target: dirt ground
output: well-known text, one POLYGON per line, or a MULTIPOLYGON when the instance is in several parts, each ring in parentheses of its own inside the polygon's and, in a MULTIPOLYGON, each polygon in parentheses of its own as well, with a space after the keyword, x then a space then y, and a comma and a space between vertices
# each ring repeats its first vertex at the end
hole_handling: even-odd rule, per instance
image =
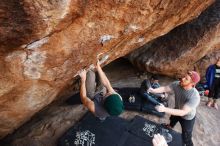
MULTIPOLYGON (((64 103, 51 106, 45 110, 41 112, 34 117, 15 132, 4 139, 0 143, 0 145, 5 146, 55 146, 60 136, 61 136, 83 116, 88 110, 81 105, 70 105, 65 102, 64 103)), ((220 146, 220 135, 219 137, 220 129, 220 110, 211 109, 205 106, 205 102, 207 101, 207 97, 201 97, 201 102, 197 110, 197 114, 196 121, 193 133, 193 140, 195 146, 220 146)), ((111 82, 114 87, 139 87, 141 82, 145 78, 152 76, 147 73, 141 73, 136 70, 127 60, 123 59, 119 59, 108 65, 103 68, 111 82)), ((134 117, 135 115, 139 115, 158 123, 169 123, 169 115, 165 115, 165 117, 161 118, 151 115, 144 113, 130 111, 126 111, 120 116, 124 118, 130 119, 134 117)), ((160 76, 160 85, 167 85, 171 83, 171 82, 175 80, 164 76, 160 76)), ((169 94, 169 106, 172 107, 174 106, 173 94, 169 94)), ((177 124, 174 129, 175 130, 181 132, 181 128, 179 124, 177 124)))

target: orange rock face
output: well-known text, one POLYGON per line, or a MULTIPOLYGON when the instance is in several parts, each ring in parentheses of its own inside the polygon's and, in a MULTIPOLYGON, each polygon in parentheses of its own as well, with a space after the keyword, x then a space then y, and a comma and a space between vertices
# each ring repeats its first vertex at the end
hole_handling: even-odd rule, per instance
POLYGON ((175 27, 196 17, 215 0, 178 0, 174 1, 150 0, 102 0, 104 1, 94 0, 85 1, 77 0, 61 0, 57 1, 53 0, 40 0, 36 1, 32 0, 1 0, 0 3, 0 98, 0 138, 12 132, 37 112, 57 98, 59 94, 67 84, 70 84, 73 78, 79 70, 85 67, 89 67, 96 60, 96 56, 100 53, 108 54, 109 58, 106 63, 125 55, 137 48, 157 37, 165 34, 175 27))
POLYGON ((215 3, 206 10, 196 19, 186 24, 180 26, 176 28, 167 34, 147 44, 140 49, 131 54, 129 57, 132 63, 139 67, 141 70, 145 70, 150 72, 173 76, 184 73, 188 70, 198 70, 201 74, 203 76, 207 67, 210 63, 214 63, 216 59, 219 54, 220 46, 220 10, 220 1, 216 1, 215 3))

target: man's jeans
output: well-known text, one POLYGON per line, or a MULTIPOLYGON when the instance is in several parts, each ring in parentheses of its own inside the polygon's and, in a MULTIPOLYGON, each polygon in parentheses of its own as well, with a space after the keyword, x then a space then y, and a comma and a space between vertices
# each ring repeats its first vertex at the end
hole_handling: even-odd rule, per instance
POLYGON ((151 96, 147 93, 143 92, 141 92, 142 97, 143 97, 152 103, 156 105, 160 105, 160 101, 159 103, 155 98, 151 96))
POLYGON ((195 121, 195 117, 191 120, 186 120, 179 116, 171 116, 170 119, 170 125, 172 128, 177 124, 175 123, 180 122, 180 124, 182 128, 182 134, 183 142, 184 142, 186 146, 193 146, 192 137, 192 133, 195 121))

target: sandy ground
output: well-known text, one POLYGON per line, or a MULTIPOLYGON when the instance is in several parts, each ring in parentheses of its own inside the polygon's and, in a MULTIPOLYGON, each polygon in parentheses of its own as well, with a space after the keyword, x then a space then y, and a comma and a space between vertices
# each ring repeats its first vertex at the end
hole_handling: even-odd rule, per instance
MULTIPOLYGON (((83 116, 88 110, 81 105, 69 105, 64 103, 51 106, 38 114, 34 117, 27 123, 17 130, 16 132, 2 140, 0 143, 1 146, 55 146, 60 136, 61 136, 83 116)), ((205 106, 205 102, 207 101, 207 97, 202 97, 201 102, 197 110, 197 116, 195 125, 193 133, 193 139, 195 146, 220 146, 220 128, 220 110, 211 109, 205 106)), ((141 74, 126 61, 121 59, 112 63, 103 68, 111 82, 114 87, 139 87, 142 80, 147 77, 151 76, 148 74, 141 74)), ((127 111, 120 116, 127 119, 131 119, 136 115, 140 115, 155 122, 160 123, 169 123, 169 115, 165 115, 165 117, 161 118, 151 115, 143 113, 127 111)), ((166 85, 172 82, 174 80, 167 77, 160 76, 160 85, 166 85)), ((174 106, 173 94, 169 94, 169 106, 172 107, 174 106)), ((181 128, 179 124, 177 124, 174 129, 177 131, 181 132, 181 128)))

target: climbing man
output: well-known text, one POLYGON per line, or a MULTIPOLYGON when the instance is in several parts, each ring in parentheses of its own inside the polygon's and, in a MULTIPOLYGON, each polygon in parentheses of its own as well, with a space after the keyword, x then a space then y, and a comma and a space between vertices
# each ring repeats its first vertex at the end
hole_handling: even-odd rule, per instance
POLYGON ((99 60, 97 60, 96 69, 98 73, 101 83, 101 88, 97 89, 96 88, 96 76, 95 72, 90 70, 90 71, 83 70, 79 75, 81 78, 80 96, 82 101, 83 105, 87 107, 89 111, 93 113, 94 115, 102 120, 111 115, 116 116, 120 115, 123 111, 124 109, 122 97, 113 89, 107 77, 101 68, 99 60))
POLYGON ((167 113, 171 115, 170 120, 170 124, 166 126, 172 128, 175 126, 177 122, 180 122, 182 129, 182 135, 183 141, 186 145, 187 146, 193 146, 192 138, 192 134, 193 128, 195 121, 196 109, 200 102, 200 97, 199 93, 195 87, 195 85, 199 82, 200 78, 199 74, 197 72, 193 71, 189 71, 187 74, 178 81, 173 82, 171 85, 162 87, 156 88, 155 89, 151 88, 148 91, 152 93, 156 93, 171 92, 173 89, 175 96, 175 107, 174 109, 166 107, 162 105, 160 105, 156 106, 157 111, 167 113))

